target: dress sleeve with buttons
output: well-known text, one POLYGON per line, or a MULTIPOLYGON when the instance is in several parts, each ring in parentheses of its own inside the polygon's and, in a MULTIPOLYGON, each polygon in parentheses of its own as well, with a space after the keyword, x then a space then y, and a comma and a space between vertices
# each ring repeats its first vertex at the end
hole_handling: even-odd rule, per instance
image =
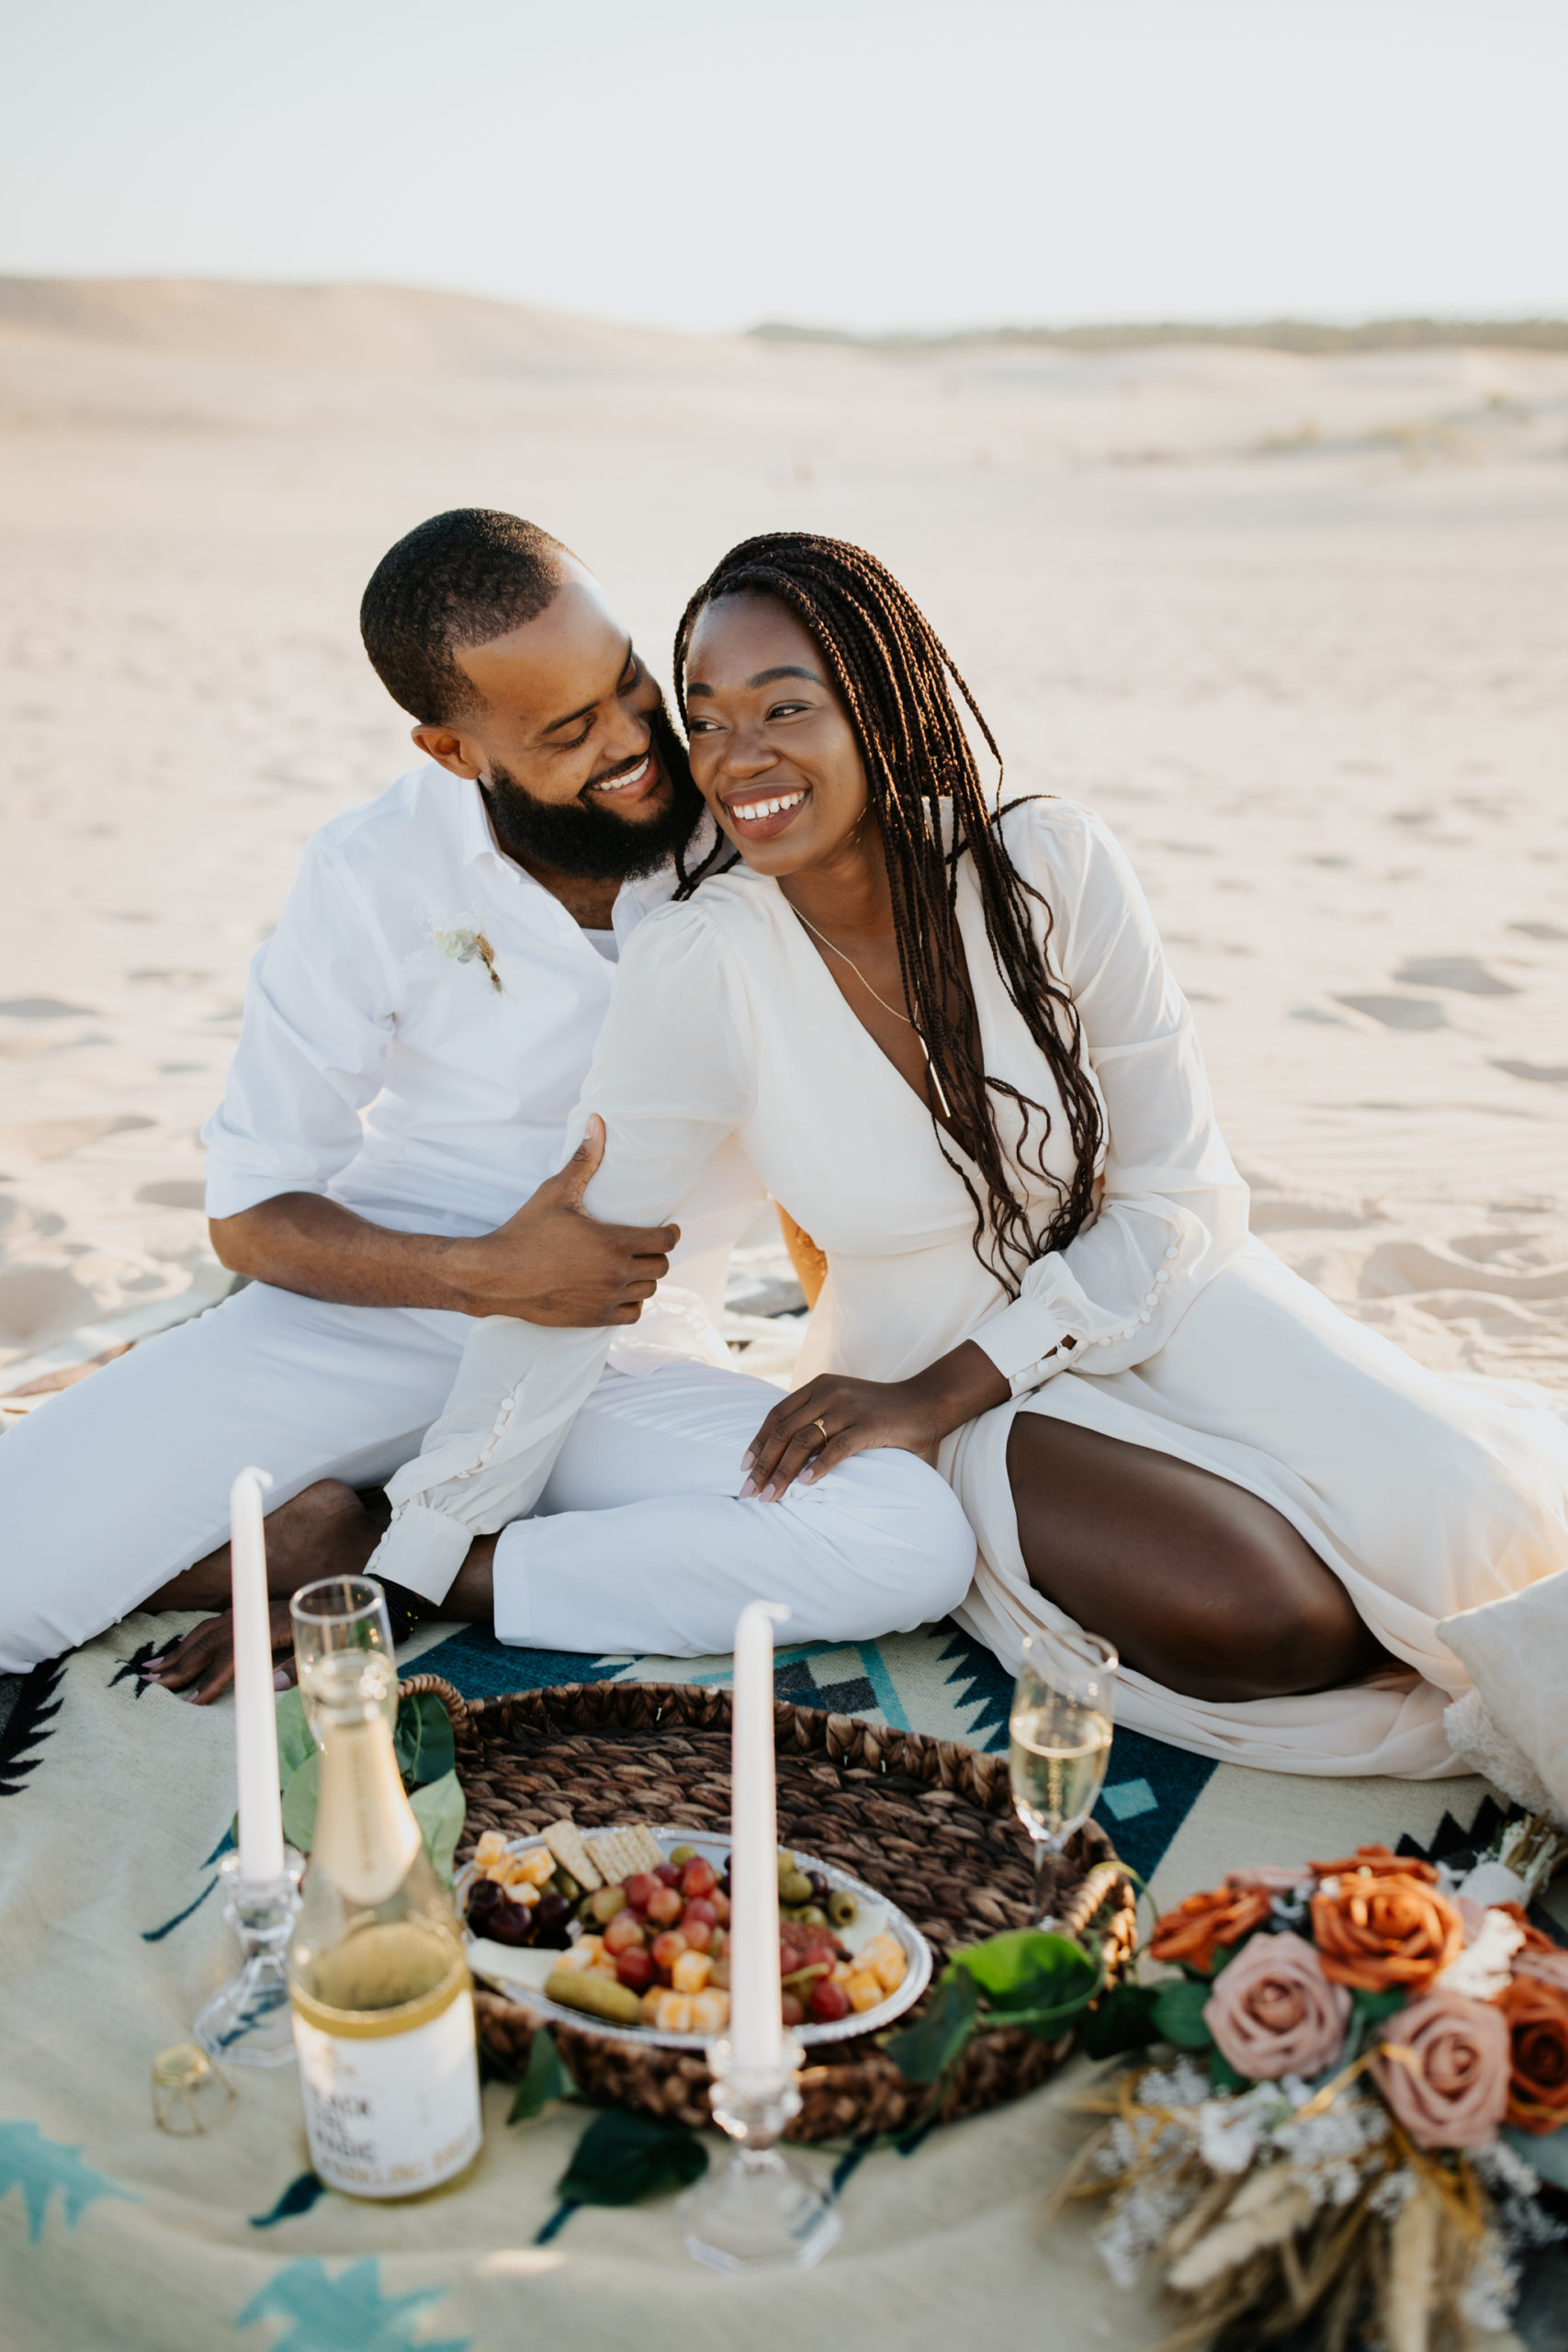
MULTIPOLYGON (((592 1113, 605 1120, 605 1151, 582 1204, 589 1214, 606 1222, 645 1225, 665 1222, 690 1193, 707 1161, 751 1109, 756 1082, 750 1012, 728 946, 695 906, 680 904, 657 910, 635 930, 623 951, 609 1010, 578 1108, 569 1126, 563 1159, 577 1148, 592 1113)), ((438 1601, 449 1588, 475 1536, 499 1531, 535 1505, 571 1423, 600 1377, 614 1333, 611 1329, 546 1328, 503 1317, 476 1321, 446 1406, 414 1458, 387 1486, 394 1515, 371 1564, 373 1570, 438 1601)))
POLYGON ((1172 975, 1153 918, 1131 866, 1111 832, 1089 812, 1067 804, 1036 800, 1006 820, 1009 849, 1053 910, 1050 957, 1072 993, 1083 1025, 1086 1056, 1100 1086, 1107 1113, 1102 1199, 1097 1217, 1063 1250, 1043 1255, 1025 1272, 1018 1295, 973 1335, 1019 1397, 1066 1369, 1102 1375, 1132 1369, 1158 1351, 1199 1291, 1247 1247, 1248 1194, 1219 1133, 1190 1012, 1172 975))

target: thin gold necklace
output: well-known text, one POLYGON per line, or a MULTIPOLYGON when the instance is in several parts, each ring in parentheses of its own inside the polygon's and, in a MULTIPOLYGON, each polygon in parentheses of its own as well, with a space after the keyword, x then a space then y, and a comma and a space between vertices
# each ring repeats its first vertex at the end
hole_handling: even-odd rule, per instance
POLYGON ((893 1005, 878 992, 852 957, 825 934, 799 909, 792 906, 792 910, 807 930, 844 961, 867 990, 882 1007, 912 1029, 921 1048, 927 1074, 943 1115, 951 1121, 953 1114, 925 1039, 909 1016, 893 1005))

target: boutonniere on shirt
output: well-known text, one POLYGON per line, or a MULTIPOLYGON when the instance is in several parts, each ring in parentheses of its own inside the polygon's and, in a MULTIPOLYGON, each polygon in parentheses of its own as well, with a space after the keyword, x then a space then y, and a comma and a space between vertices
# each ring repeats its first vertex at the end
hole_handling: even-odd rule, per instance
POLYGON ((495 993, 503 992, 503 985, 497 969, 493 951, 482 931, 463 927, 447 930, 434 929, 432 934, 434 944, 443 954, 460 964, 468 964, 477 958, 482 962, 495 993))

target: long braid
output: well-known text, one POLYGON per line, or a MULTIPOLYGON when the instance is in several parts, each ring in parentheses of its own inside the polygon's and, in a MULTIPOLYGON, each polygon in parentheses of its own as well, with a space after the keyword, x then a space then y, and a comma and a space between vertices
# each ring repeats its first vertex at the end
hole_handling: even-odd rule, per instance
MULTIPOLYGON (((884 841, 904 992, 936 1078, 989 1197, 984 1203, 933 1119, 940 1148, 964 1184, 976 1211, 975 1250, 1014 1295, 1028 1263, 1071 1240, 1089 1216, 1102 1119, 1083 1060, 1082 1027, 1067 989, 1055 978, 1031 931, 1030 901, 1043 909, 1044 943, 1051 937, 1052 911, 1043 896, 1015 869, 999 838, 1001 754, 969 688, 918 606, 882 564, 859 548, 813 534, 780 532, 751 537, 730 551, 689 602, 675 639, 674 684, 682 721, 688 727, 684 667, 694 625, 705 605, 734 594, 770 595, 794 612, 819 646, 852 724, 884 841), (979 889, 988 943, 1007 990, 1055 1078, 1075 1156, 1072 1181, 1064 1184, 1043 1164, 1053 1120, 1045 1106, 985 1071, 973 1001, 959 982, 964 968, 956 913, 957 867, 967 854, 979 889), (1021 1155, 1057 1197, 1046 1230, 1036 1232, 1014 1193, 991 1096, 1008 1095, 1022 1114, 1021 1155), (998 807, 992 816, 952 691, 955 686, 998 767, 998 807), (951 838, 943 850, 943 804, 951 812, 951 838)), ((681 888, 686 896, 715 865, 717 849, 681 888)))

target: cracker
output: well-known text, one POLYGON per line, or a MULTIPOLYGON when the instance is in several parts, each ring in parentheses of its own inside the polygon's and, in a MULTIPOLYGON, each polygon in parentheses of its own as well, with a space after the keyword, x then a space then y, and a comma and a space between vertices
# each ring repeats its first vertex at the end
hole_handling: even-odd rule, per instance
POLYGON ((558 1865, 573 1878, 584 1892, 593 1892, 604 1883, 585 1845, 577 1826, 570 1819, 562 1819, 545 1827, 541 1834, 545 1844, 558 1865))
POLYGON ((653 1871, 665 1861, 665 1855, 650 1830, 642 1825, 594 1833, 590 1849, 595 1866, 609 1885, 619 1883, 636 1873, 653 1871))

